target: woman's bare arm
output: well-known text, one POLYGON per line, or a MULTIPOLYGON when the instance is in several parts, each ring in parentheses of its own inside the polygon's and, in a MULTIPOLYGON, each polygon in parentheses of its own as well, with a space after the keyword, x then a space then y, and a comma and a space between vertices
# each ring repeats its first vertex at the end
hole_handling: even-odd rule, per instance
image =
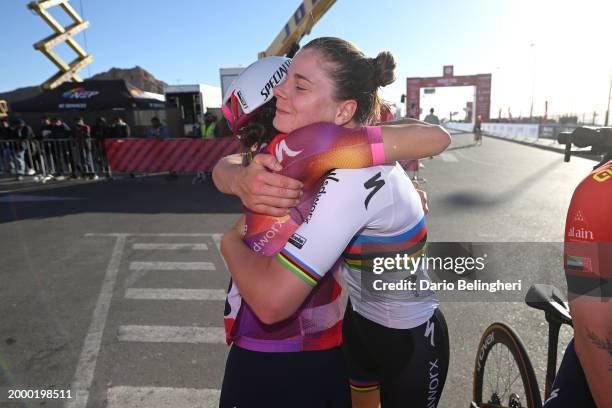
POLYGON ((446 149, 451 141, 450 134, 440 126, 427 124, 423 122, 398 125, 386 125, 382 126, 382 133, 384 145, 385 159, 388 163, 397 160, 414 160, 437 155, 446 149))

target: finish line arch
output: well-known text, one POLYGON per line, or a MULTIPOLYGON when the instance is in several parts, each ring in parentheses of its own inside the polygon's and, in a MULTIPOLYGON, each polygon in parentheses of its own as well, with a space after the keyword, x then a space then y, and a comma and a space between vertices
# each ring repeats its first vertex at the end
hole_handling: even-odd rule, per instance
POLYGON ((490 108, 491 84, 492 74, 481 74, 465 76, 453 76, 454 69, 452 65, 443 66, 443 77, 419 77, 407 78, 406 105, 406 117, 418 119, 421 112, 420 103, 420 88, 430 88, 460 86, 475 86, 474 111, 476 113, 472 117, 472 121, 479 114, 484 122, 489 121, 490 117, 490 108))

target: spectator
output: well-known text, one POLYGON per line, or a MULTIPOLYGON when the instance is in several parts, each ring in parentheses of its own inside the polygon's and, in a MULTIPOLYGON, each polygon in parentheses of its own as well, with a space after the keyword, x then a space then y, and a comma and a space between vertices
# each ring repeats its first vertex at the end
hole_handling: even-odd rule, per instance
POLYGON ((51 121, 51 138, 56 139, 69 139, 72 135, 72 131, 70 127, 65 123, 64 123, 62 119, 58 117, 52 117, 50 123, 51 121))
POLYGON ((81 174, 91 178, 98 178, 94 170, 92 152, 92 147, 91 130, 90 126, 85 123, 83 117, 78 117, 75 122, 75 130, 74 134, 75 140, 75 145, 77 152, 75 156, 78 161, 77 168, 81 174))
POLYGON ((481 130, 482 122, 482 116, 478 115, 475 120, 474 129, 473 128, 474 137, 474 141, 476 145, 482 145, 482 128, 481 130))
POLYGON ((17 174, 17 179, 21 180, 26 171, 26 159, 28 168, 27 172, 29 176, 35 174, 35 170, 33 168, 32 155, 34 147, 31 143, 35 138, 32 128, 21 119, 14 119, 11 124, 12 133, 11 138, 18 141, 14 147, 12 158, 11 167, 17 174))
POLYGON ((51 120, 51 138, 55 140, 54 145, 54 158, 57 158, 57 162, 53 165, 53 176, 62 176, 70 172, 72 178, 76 178, 76 167, 74 159, 74 151, 73 147, 74 141, 72 129, 59 117, 53 117, 51 120))
POLYGON ((158 117, 153 117, 151 120, 151 126, 147 132, 147 138, 169 139, 169 135, 167 127, 163 125, 158 117))
POLYGON ((204 117, 204 122, 200 128, 200 134, 202 139, 209 139, 216 138, 221 136, 220 131, 216 125, 217 121, 217 117, 213 114, 209 112, 207 112, 204 117))
POLYGON ((232 136, 233 136, 233 132, 232 131, 227 123, 226 119, 223 116, 217 123, 216 127, 219 131, 221 137, 232 136))
POLYGON ((41 124, 40 131, 38 139, 41 140, 47 139, 51 138, 51 136, 53 132, 53 126, 49 117, 44 115, 41 119, 41 124))
POLYGON ((106 177, 110 177, 110 171, 106 154, 105 144, 104 140, 112 137, 112 128, 108 124, 105 117, 99 117, 94 125, 92 133, 94 146, 94 156, 95 160, 101 168, 106 177))
POLYGON ((123 139, 131 137, 131 131, 130 127, 121 117, 117 117, 113 125, 111 134, 113 138, 123 139))
POLYGON ((430 110, 430 113, 424 118, 424 122, 431 124, 439 125, 440 123, 439 118, 434 114, 434 110, 432 107, 430 110))
POLYGON ((8 140, 10 140, 12 136, 12 131, 9 124, 7 118, 2 117, 4 118, 0 118, 0 172, 4 173, 8 171, 10 167, 9 163, 11 162, 10 146, 8 140))
POLYGON ((111 129, 107 122, 105 117, 99 117, 93 127, 92 132, 93 139, 97 141, 102 141, 107 138, 111 137, 111 129))
POLYGON ((37 155, 36 160, 40 163, 42 172, 43 172, 45 177, 48 176, 47 171, 53 163, 53 147, 52 142, 48 142, 47 140, 52 138, 53 132, 53 126, 49 117, 45 115, 41 119, 39 134, 37 136, 39 151, 37 155))

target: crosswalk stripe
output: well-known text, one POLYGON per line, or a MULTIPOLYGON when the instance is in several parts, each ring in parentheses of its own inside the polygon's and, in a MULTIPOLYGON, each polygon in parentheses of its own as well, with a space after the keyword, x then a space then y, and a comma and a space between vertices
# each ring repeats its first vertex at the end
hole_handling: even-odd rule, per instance
POLYGON ((138 250, 178 250, 183 249, 198 250, 203 251, 208 250, 208 245, 204 243, 133 243, 133 249, 138 250))
POLYGON ((220 390, 212 389, 177 388, 163 387, 143 387, 115 386, 107 389, 107 408, 165 408, 169 407, 180 408, 209 408, 218 407, 220 395, 220 390))
POLYGON ((130 288, 126 290, 125 298, 130 299, 157 300, 225 300, 226 294, 224 290, 218 289, 175 289, 167 288, 163 289, 147 288, 130 288))
POLYGON ((210 262, 143 262, 135 261, 130 263, 130 270, 217 270, 214 264, 210 262))
POLYGON ((125 325, 118 328, 118 340, 129 342, 176 343, 191 343, 196 344, 225 343, 225 332, 224 328, 218 327, 203 327, 181 326, 157 326, 135 325, 125 325))

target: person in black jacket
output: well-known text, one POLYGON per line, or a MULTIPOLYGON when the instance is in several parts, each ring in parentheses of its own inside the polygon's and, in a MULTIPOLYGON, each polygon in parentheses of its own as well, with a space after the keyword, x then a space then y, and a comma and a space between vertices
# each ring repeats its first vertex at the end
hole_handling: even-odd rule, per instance
POLYGON ((122 139, 131 137, 131 131, 130 127, 121 117, 117 117, 115 120, 113 127, 113 133, 112 131, 113 138, 117 138, 122 139))
POLYGON ((27 167, 27 174, 31 175, 35 174, 33 160, 33 156, 36 152, 35 144, 31 143, 35 140, 35 135, 31 127, 25 123, 24 119, 13 119, 11 125, 12 133, 11 138, 17 141, 11 145, 12 155, 11 167, 16 173, 17 179, 21 180, 26 173, 26 165, 27 167))
POLYGON ((10 168, 11 157, 10 153, 9 144, 8 140, 11 139, 12 133, 9 122, 7 118, 3 117, 4 118, 0 118, 0 172, 4 173, 8 173, 10 168))

